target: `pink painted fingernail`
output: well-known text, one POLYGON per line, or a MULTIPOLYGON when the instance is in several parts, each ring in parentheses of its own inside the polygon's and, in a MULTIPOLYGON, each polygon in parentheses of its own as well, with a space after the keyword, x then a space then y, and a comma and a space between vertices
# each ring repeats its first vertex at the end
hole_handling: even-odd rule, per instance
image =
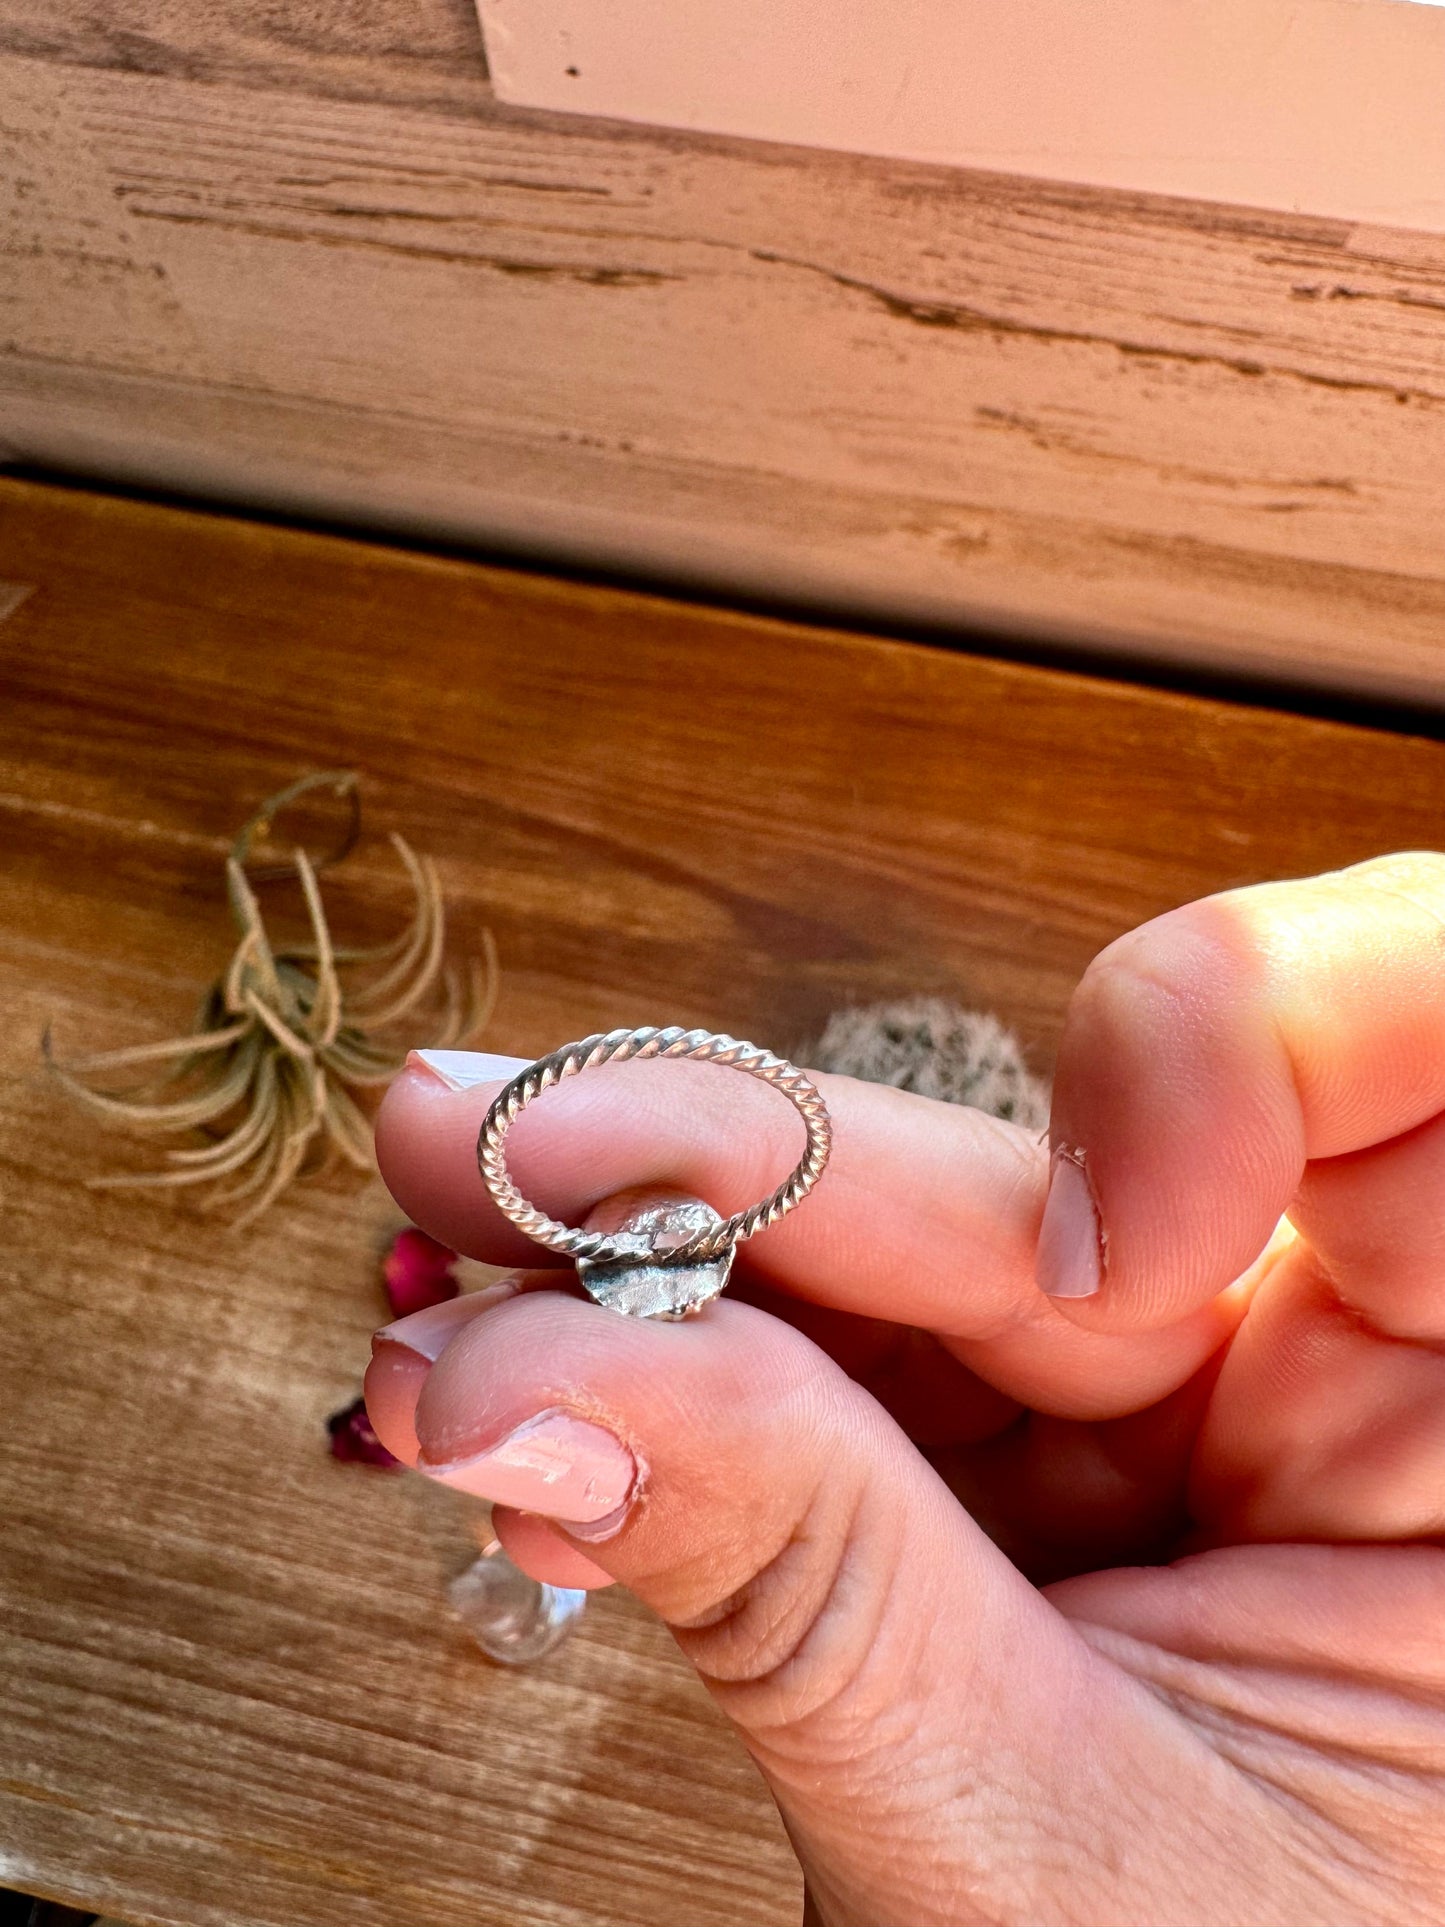
POLYGON ((423 1451, 418 1468, 441 1483, 489 1501, 565 1521, 596 1522, 624 1507, 638 1478, 635 1459, 625 1445, 604 1428, 554 1409, 526 1422, 484 1453, 438 1462, 423 1451))
POLYGON ((408 1053, 406 1067, 439 1082, 451 1090, 463 1090, 480 1083, 509 1081, 528 1067, 530 1060, 509 1055, 449 1050, 413 1050, 408 1053))
POLYGON ((1059 1146, 1053 1154, 1049 1190, 1036 1253, 1036 1280, 1042 1292, 1056 1299, 1080 1299, 1093 1296, 1102 1288, 1106 1243, 1082 1150, 1059 1146))
POLYGON ((433 1364, 456 1333, 501 1296, 495 1287, 484 1293, 469 1293, 437 1304, 386 1325, 373 1334, 373 1348, 386 1344, 402 1345, 433 1364))

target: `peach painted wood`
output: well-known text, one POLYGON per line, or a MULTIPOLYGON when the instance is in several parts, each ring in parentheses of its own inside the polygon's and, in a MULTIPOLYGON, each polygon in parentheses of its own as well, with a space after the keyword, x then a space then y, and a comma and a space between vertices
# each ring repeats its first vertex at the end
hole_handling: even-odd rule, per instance
POLYGON ((853 0, 478 0, 492 78, 504 102, 854 152, 1445 231, 1445 15, 1437 0, 1028 0, 993 7, 950 0, 894 0, 883 10, 853 0))
POLYGON ((6 1883, 175 1927, 779 1927, 799 1919, 799 1881, 763 1786, 656 1624, 619 1594, 601 1599, 572 1643, 533 1673, 488 1668, 441 1606, 438 1586, 463 1547, 444 1494, 330 1462, 321 1424, 354 1393, 380 1305, 376 1252, 398 1220, 377 1183, 317 1182, 244 1236, 155 1198, 86 1192, 82 1176, 127 1154, 59 1101, 36 1071, 42 1029, 69 1052, 171 1033, 230 944, 217 881, 226 839, 259 799, 311 766, 361 770, 372 835, 331 886, 336 927, 380 938, 406 896, 381 834, 392 826, 438 859, 459 942, 494 929, 505 975, 490 1046, 533 1054, 595 1027, 650 1021, 708 1024, 797 1051, 841 1003, 925 989, 999 1010, 1047 1068, 1073 981, 1100 944, 1166 906, 1216 888, 1438 840, 1445 803, 1445 746, 173 510, 0 482, 0 573, 32 590, 0 623, 0 1459, 0 1869, 6 1883))
POLYGON ((865 617, 1100 647, 1438 703, 1445 677, 1445 237, 551 116, 499 105, 487 84, 471 0, 316 0, 302 25, 233 0, 121 0, 99 13, 10 0, 0 28, 0 447, 15 459, 795 602, 865 617))

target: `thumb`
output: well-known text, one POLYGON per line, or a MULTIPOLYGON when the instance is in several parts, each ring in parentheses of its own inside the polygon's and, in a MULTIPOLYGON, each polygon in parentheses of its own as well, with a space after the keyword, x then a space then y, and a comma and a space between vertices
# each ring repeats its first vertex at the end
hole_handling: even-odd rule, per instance
MULTIPOLYGON (((657 1610, 766 1775, 802 1863, 820 1920, 879 1927, 1091 1916, 1059 1911, 1064 1884, 1074 1906, 1089 1886, 1088 1848, 1138 1803, 1109 1789, 1122 1760, 1148 1784, 1178 1784, 1165 1758, 1156 1702, 1099 1656, 1000 1555, 884 1411, 803 1335, 758 1309, 724 1298, 680 1325, 626 1318, 562 1293, 532 1289, 464 1323, 428 1371, 413 1413, 420 1468, 446 1483, 556 1521, 559 1534, 657 1610)), ((386 1337, 405 1344, 405 1322, 386 1337)))

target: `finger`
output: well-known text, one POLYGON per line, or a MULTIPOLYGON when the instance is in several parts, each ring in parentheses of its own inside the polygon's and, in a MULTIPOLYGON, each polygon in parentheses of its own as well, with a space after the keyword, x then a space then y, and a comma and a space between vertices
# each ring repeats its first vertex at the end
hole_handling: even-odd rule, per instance
POLYGON ((721 1299, 698 1318, 673 1325, 622 1318, 573 1299, 540 1291, 511 1299, 466 1328, 432 1368, 415 1417, 424 1466, 449 1485, 517 1504, 519 1470, 530 1465, 536 1486, 526 1509, 573 1515, 557 1529, 660 1613, 766 1773, 809 1876, 848 1919, 923 1922, 1056 1916, 1063 1902, 1045 1891, 1063 1839, 1099 1840, 1131 1799, 1118 1782, 1140 1770, 1179 1791, 1181 1776, 1155 1703, 1091 1655, 977 1530, 881 1410, 799 1334, 751 1307, 721 1299))
MULTIPOLYGON (((1222 1342, 1238 1311, 1228 1303, 1198 1308, 1174 1327, 1126 1337, 1082 1330, 1036 1290, 1032 1260, 1047 1176, 1044 1152, 1030 1136, 983 1113, 844 1078, 819 1076, 834 1122, 834 1151, 822 1181, 804 1206, 740 1249, 739 1265, 777 1289, 831 1308, 938 1333, 975 1373, 1007 1396, 1080 1418, 1126 1412, 1152 1404, 1191 1377, 1222 1342)), ((576 1223, 597 1200, 636 1184, 676 1185, 731 1213, 768 1194, 799 1152, 802 1128, 773 1091, 718 1067, 682 1062, 611 1065, 558 1087, 521 1115, 508 1137, 508 1162, 523 1193, 552 1215, 576 1223)), ((499 1083, 488 1059, 484 1082, 455 1089, 416 1057, 387 1093, 377 1124, 377 1156, 391 1192, 412 1220, 451 1246, 496 1263, 535 1260, 540 1250, 500 1217, 476 1170, 476 1137, 499 1083)), ((447 1054, 449 1075, 465 1074, 462 1054, 447 1054)))
POLYGON ((1368 1731, 1363 1718, 1385 1710, 1381 1698, 1364 1704, 1357 1689, 1361 1684, 1386 1687, 1406 1717, 1425 1711, 1438 1732, 1438 1716, 1429 1715, 1429 1699, 1445 1689, 1445 1651, 1438 1634, 1445 1607, 1445 1551, 1432 1547, 1351 1547, 1282 1545, 1221 1548, 1146 1571, 1101 1571, 1051 1586, 1049 1599, 1103 1649, 1123 1654, 1111 1635, 1130 1641, 1130 1668, 1152 1671, 1162 1691, 1196 1697, 1207 1691, 1226 1697, 1219 1708, 1278 1731, 1311 1738, 1322 1751, 1358 1755, 1368 1731))
POLYGON ((1389 1337, 1423 1343, 1445 1342, 1445 1117, 1434 1117, 1413 1131, 1364 1151, 1311 1164, 1290 1210, 1291 1221, 1313 1251, 1341 1300, 1374 1330, 1389 1337))
POLYGON ((414 1467, 420 1451, 413 1424, 414 1411, 429 1369, 454 1335, 483 1310, 494 1294, 470 1293, 428 1308, 380 1329, 373 1337, 371 1362, 366 1373, 364 1395, 367 1414, 379 1437, 395 1457, 414 1467))
MULTIPOLYGON (((970 1258, 989 1260, 976 1317, 1007 1316, 1015 1285, 1031 1284, 1030 1261, 1043 1199, 1047 1159, 1034 1137, 982 1113, 855 1080, 818 1075, 834 1124, 834 1148, 822 1183, 803 1208, 749 1242, 747 1253, 769 1275, 867 1272, 866 1282, 840 1283, 850 1309, 936 1329, 952 1307, 962 1233, 970 1258)), ((803 1147, 802 1125, 785 1101, 759 1082, 703 1063, 677 1061, 609 1064, 557 1086, 524 1111, 507 1134, 507 1164, 524 1194, 554 1217, 577 1223, 596 1202, 633 1185, 676 1186, 730 1214, 773 1191, 803 1147)), ((386 1183, 420 1225, 446 1225, 452 1246, 493 1263, 566 1263, 517 1231, 497 1210, 477 1170, 476 1135, 502 1082, 484 1057, 480 1081, 468 1078, 462 1053, 446 1053, 446 1082, 417 1052, 386 1094, 377 1123, 377 1151, 386 1183)))
POLYGON ((1199 1443, 1194 1481, 1195 1513, 1216 1539, 1410 1539, 1445 1535, 1445 1118, 1437 1118, 1389 1144, 1310 1166, 1292 1212, 1302 1236, 1265 1279, 1224 1368, 1199 1443))
POLYGON ((1090 967, 1069 1008, 1050 1122, 1054 1167, 1039 1249, 1039 1281, 1090 1328, 1120 1330, 1165 1325, 1211 1297, 1252 1262, 1301 1183, 1308 1160, 1336 1158, 1412 1129, 1445 1107, 1445 857, 1421 854, 1384 858, 1330 876, 1235 891, 1172 912, 1111 945, 1090 967))
MULTIPOLYGON (((763 1307, 802 1314, 793 1327, 811 1337, 921 1445, 953 1491, 994 1540, 1037 1583, 1103 1560, 1112 1563, 1162 1558, 1185 1534, 1187 1474, 1212 1368, 1154 1408, 1103 1424, 1031 1417, 964 1367, 927 1334, 856 1319, 763 1292, 763 1307)), ((426 1375, 449 1341, 487 1305, 522 1290, 543 1288, 555 1274, 534 1272, 394 1323, 376 1334, 365 1389, 374 1427, 398 1457, 415 1466, 420 1450, 412 1419, 426 1375)), ((594 1586, 611 1582, 595 1563, 583 1560, 539 1517, 498 1507, 493 1514, 496 1532, 515 1562, 535 1578, 557 1585, 594 1586)), ((615 1200, 588 1215, 591 1228, 615 1200)))
POLYGON ((407 1465, 415 1465, 418 1447, 410 1429, 411 1415, 427 1372, 457 1331, 488 1307, 518 1293, 558 1285, 554 1274, 520 1270, 483 1287, 395 1320, 372 1335, 372 1357, 365 1380, 365 1402, 373 1427, 385 1427, 394 1442, 387 1447, 407 1465))
MULTIPOLYGON (((364 1387, 366 1410, 377 1435, 401 1462, 415 1468, 421 1450, 414 1428, 415 1409, 430 1369, 452 1339, 488 1307, 518 1293, 553 1281, 536 1272, 516 1274, 486 1288, 406 1316, 375 1333, 364 1387)), ((558 1536, 546 1520, 497 1507, 492 1526, 513 1561, 534 1578, 557 1586, 594 1589, 612 1584, 611 1576, 558 1536)))

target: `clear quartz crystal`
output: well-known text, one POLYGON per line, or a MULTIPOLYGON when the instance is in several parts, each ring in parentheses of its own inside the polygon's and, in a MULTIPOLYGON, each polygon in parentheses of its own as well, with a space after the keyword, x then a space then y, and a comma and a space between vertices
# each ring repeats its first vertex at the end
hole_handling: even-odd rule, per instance
POLYGON ((543 1658, 566 1637, 585 1607, 586 1590, 562 1588, 535 1581, 519 1570, 495 1543, 449 1583, 448 1594, 451 1604, 483 1652, 495 1661, 516 1666, 543 1658))
POLYGON ((492 1529, 490 1506, 472 1497, 418 1475, 407 1477, 421 1529, 436 1558, 438 1581, 455 1613, 484 1655, 504 1664, 524 1665, 544 1657, 563 1641, 584 1612, 587 1592, 544 1585, 523 1574, 504 1553, 492 1529))

